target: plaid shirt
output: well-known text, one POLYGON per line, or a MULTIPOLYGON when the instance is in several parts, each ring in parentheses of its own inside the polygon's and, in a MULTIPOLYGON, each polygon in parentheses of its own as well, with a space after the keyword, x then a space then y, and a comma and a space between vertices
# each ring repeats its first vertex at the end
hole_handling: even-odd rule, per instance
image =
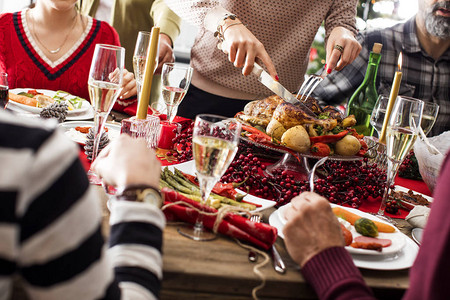
POLYGON ((398 54, 402 51, 402 71, 403 75, 399 94, 437 103, 440 107, 439 114, 430 136, 437 135, 450 129, 450 48, 436 61, 422 50, 416 35, 415 22, 415 17, 406 22, 383 30, 373 30, 360 33, 357 38, 363 47, 360 54, 353 63, 347 66, 339 72, 335 71, 325 78, 312 94, 316 97, 330 104, 340 104, 350 97, 364 79, 370 52, 374 43, 378 42, 383 44, 381 61, 378 70, 376 85, 379 94, 389 95, 394 74, 397 69, 398 54))

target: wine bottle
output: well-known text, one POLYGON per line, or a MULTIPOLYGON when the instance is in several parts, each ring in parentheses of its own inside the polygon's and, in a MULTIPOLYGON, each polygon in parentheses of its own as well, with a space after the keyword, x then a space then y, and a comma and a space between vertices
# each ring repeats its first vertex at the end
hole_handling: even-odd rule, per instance
POLYGON ((348 101, 347 111, 347 115, 354 115, 357 123, 354 127, 358 133, 367 136, 373 135, 374 130, 370 123, 370 117, 378 96, 375 83, 376 83, 377 70, 381 59, 381 52, 382 44, 378 43, 374 43, 372 51, 370 53, 369 60, 364 80, 360 86, 356 90, 348 101))

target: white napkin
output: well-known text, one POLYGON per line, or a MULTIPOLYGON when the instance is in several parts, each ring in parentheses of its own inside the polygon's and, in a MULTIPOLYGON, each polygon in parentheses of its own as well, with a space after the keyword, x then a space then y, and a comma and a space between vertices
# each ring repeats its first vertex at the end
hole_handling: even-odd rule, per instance
POLYGON ((406 217, 405 220, 409 223, 414 227, 425 228, 428 218, 431 209, 425 206, 415 206, 406 217))

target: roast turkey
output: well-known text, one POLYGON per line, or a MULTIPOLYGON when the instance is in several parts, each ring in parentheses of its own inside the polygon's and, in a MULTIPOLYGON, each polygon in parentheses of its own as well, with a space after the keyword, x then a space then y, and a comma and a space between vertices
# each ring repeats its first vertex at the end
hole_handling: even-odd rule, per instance
POLYGON ((288 129, 297 125, 316 124, 322 126, 325 130, 330 130, 336 126, 338 121, 342 120, 342 115, 339 110, 331 106, 327 106, 323 110, 316 99, 309 97, 304 103, 308 108, 318 115, 325 112, 329 113, 330 119, 325 119, 325 120, 314 117, 307 114, 302 110, 300 106, 294 105, 284 101, 283 99, 276 95, 273 95, 261 100, 252 101, 247 104, 244 109, 244 113, 237 115, 238 118, 245 122, 255 125, 267 126, 272 118, 274 118, 282 124, 287 129, 288 129))

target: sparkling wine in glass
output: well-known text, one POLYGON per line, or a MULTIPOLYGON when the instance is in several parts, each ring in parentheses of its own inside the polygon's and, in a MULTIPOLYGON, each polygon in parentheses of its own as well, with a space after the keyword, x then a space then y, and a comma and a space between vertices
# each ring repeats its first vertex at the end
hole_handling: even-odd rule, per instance
MULTIPOLYGON (((236 154, 240 136, 241 126, 238 121, 221 116, 205 114, 201 114, 196 117, 194 126, 193 139, 193 153, 196 172, 200 187, 202 198, 201 204, 206 204, 213 187, 218 182, 225 172, 236 154)), ((178 228, 179 233, 196 241, 205 241, 215 239, 215 233, 205 230, 203 224, 203 214, 199 212, 195 225, 187 227, 182 227, 178 228)))
MULTIPOLYGON (((143 31, 139 31, 135 47, 133 58, 133 66, 135 78, 137 86, 137 93, 138 101, 140 100, 140 96, 145 69, 149 43, 151 38, 151 32, 143 31)), ((158 65, 158 52, 155 57, 155 70, 152 71, 154 72, 158 65)), ((158 51, 159 53, 159 46, 158 51)))
POLYGON ((398 171, 398 169, 404 159, 408 154, 414 143, 417 137, 422 118, 422 114, 424 103, 423 101, 409 97, 399 96, 396 100, 389 119, 386 132, 386 148, 388 163, 386 186, 383 196, 382 202, 377 215, 389 220, 384 215, 387 200, 389 196, 390 190, 398 171))
POLYGON ((427 102, 424 102, 423 112, 422 116, 421 127, 425 134, 426 136, 430 132, 435 122, 438 115, 439 109, 439 105, 433 102, 427 102))
POLYGON ((179 105, 183 99, 189 87, 192 76, 193 71, 192 67, 179 65, 172 63, 164 63, 162 70, 162 96, 167 108, 167 119, 171 124, 176 115, 179 105))
POLYGON ((1 72, 0 73, 0 109, 6 109, 9 99, 9 94, 8 77, 7 73, 1 72))
POLYGON ((381 133, 382 127, 386 112, 387 106, 389 101, 389 97, 385 95, 380 95, 377 100, 371 114, 370 121, 370 123, 377 133, 377 137, 379 137, 381 133))
MULTIPOLYGON (((103 44, 97 44, 95 48, 90 70, 88 81, 88 87, 91 104, 94 109, 94 143, 93 147, 92 162, 97 157, 99 144, 106 120, 113 106, 119 95, 122 88, 125 50, 123 47, 103 44)), ((96 184, 102 183, 95 174, 90 170, 88 173, 91 183, 96 184)))

